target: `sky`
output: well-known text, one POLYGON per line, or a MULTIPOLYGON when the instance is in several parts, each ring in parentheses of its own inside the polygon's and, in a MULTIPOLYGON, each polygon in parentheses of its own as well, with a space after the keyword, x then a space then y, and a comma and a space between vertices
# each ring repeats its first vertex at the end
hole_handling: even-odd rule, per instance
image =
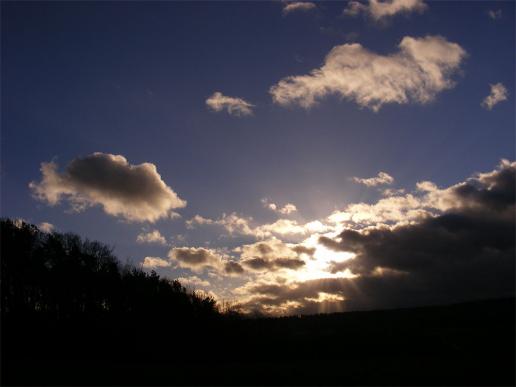
POLYGON ((249 312, 277 314, 309 313, 431 304, 514 294, 515 56, 515 5, 509 1, 476 1, 371 0, 332 2, 91 2, 1 2, 1 215, 31 222, 47 232, 72 232, 110 245, 121 260, 181 281, 249 312))

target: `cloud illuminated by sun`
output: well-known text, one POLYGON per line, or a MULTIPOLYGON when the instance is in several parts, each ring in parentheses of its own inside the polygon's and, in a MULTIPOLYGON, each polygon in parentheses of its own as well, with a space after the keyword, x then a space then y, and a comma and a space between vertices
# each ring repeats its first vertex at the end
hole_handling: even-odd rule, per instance
POLYGON ((303 268, 295 271, 289 271, 288 276, 289 280, 296 281, 303 281, 326 278, 353 278, 357 276, 348 269, 338 273, 330 273, 329 266, 334 262, 340 263, 355 258, 355 254, 351 252, 334 251, 318 243, 319 234, 313 234, 301 244, 309 248, 316 248, 312 258, 305 259, 305 264, 303 268))

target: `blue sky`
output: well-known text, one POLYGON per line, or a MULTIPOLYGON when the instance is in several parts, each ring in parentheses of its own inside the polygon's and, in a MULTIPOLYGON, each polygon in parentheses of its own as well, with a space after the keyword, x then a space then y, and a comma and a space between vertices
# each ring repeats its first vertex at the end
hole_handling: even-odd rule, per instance
MULTIPOLYGON (((309 9, 284 13, 287 2, 106 2, 2 2, 2 70, 1 206, 2 216, 23 218, 33 223, 50 222, 58 231, 69 231, 110 244, 121 259, 140 264, 146 256, 167 259, 168 252, 175 247, 209 248, 238 262, 244 259, 236 248, 269 238, 230 232, 222 225, 199 225, 190 230, 184 223, 196 215, 216 221, 224 213, 252 219, 253 228, 286 218, 301 224, 324 219, 334 211, 343 211, 350 203, 375 203, 383 197, 380 189, 355 182, 352 177, 371 178, 384 171, 395 179, 390 188, 414 190, 417 182, 430 181, 445 189, 479 172, 493 171, 502 159, 514 160, 515 142, 514 80, 515 68, 514 2, 426 2, 423 11, 406 11, 376 20, 365 10, 356 15, 343 14, 349 2, 317 2, 309 9), (274 102, 269 89, 285 77, 306 75, 324 64, 326 55, 336 46, 357 43, 369 52, 388 57, 396 54, 403 37, 422 38, 435 35, 459 46, 466 54, 446 77, 450 84, 423 103, 412 98, 406 103, 384 103, 377 112, 337 93, 328 93, 307 109, 295 103, 284 106, 274 102), (41 181, 40 163, 55 160, 61 172, 73 160, 96 152, 124 156, 129 164, 153 163, 164 183, 188 204, 175 210, 182 218, 139 222, 106 213, 98 202, 79 212, 72 212, 65 194, 55 206, 36 198, 28 183, 41 181), (206 101, 215 92, 252 103, 253 115, 237 116, 208 108, 206 101), (489 109, 480 104, 490 93, 490 85, 503 84, 506 98, 489 109), (166 245, 135 242, 138 234, 157 229, 166 240, 166 245), (280 207, 292 202, 298 210, 285 216, 265 207, 264 198, 280 207)), ((163 275, 209 279, 210 269, 173 268, 173 264, 156 269, 163 275)), ((226 297, 239 298, 230 292, 233 284, 262 279, 221 278, 226 297)), ((302 243, 303 238, 274 235, 287 243, 302 243)))

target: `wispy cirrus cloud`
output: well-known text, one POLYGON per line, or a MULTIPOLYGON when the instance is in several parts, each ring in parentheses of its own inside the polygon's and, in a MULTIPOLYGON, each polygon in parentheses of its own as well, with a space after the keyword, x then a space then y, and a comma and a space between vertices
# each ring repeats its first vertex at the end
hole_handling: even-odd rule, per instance
POLYGON ((367 2, 353 1, 349 1, 343 12, 345 15, 354 16, 362 13, 377 21, 387 18, 389 18, 399 14, 422 13, 427 10, 428 7, 423 0, 386 0, 382 1, 376 0, 370 0, 367 2))
POLYGON ((352 180, 357 183, 362 184, 368 187, 372 187, 380 185, 386 185, 391 184, 394 182, 394 178, 387 173, 385 172, 380 171, 375 177, 367 178, 352 177, 352 180))
POLYGON ((487 13, 490 19, 494 20, 501 19, 502 17, 502 10, 500 9, 495 10, 490 9, 487 13))
POLYGON ((317 220, 305 223, 301 223, 292 219, 285 219, 281 218, 272 223, 267 223, 259 225, 253 225, 254 222, 252 217, 244 217, 232 212, 231 214, 223 214, 220 218, 216 219, 205 218, 199 215, 195 216, 186 222, 187 228, 192 229, 198 226, 214 225, 223 227, 229 235, 242 235, 251 236, 258 239, 264 239, 274 236, 293 237, 298 238, 313 232, 322 232, 326 230, 327 226, 317 220))
POLYGON ((239 117, 244 116, 248 116, 253 114, 253 107, 255 106, 241 98, 236 97, 232 97, 224 95, 220 92, 214 92, 206 101, 206 105, 211 109, 216 112, 220 112, 224 110, 230 115, 239 117))
POLYGON ((285 15, 287 15, 293 12, 304 11, 304 12, 315 9, 316 8, 316 4, 312 2, 303 2, 295 1, 293 2, 284 2, 283 13, 285 15))
POLYGON ((185 207, 187 202, 182 199, 163 181, 154 164, 150 163, 144 163, 137 165, 131 165, 124 156, 97 152, 88 156, 74 159, 69 163, 64 172, 58 172, 58 165, 54 162, 45 162, 41 163, 42 180, 38 182, 32 182, 28 185, 36 198, 50 205, 57 205, 63 198, 71 204, 73 211, 81 211, 91 206, 100 205, 106 214, 137 222, 154 222, 159 219, 174 216, 174 209, 185 207))
POLYGON ((492 110, 493 107, 499 103, 508 99, 508 92, 505 86, 502 83, 490 84, 490 94, 482 101, 481 105, 488 110, 492 110))
POLYGON ((353 101, 361 107, 366 107, 377 112, 383 105, 395 103, 400 104, 414 103, 425 104, 431 101, 442 91, 452 88, 455 84, 451 76, 458 71, 467 53, 462 47, 439 36, 428 36, 421 38, 406 37, 401 40, 397 52, 389 55, 377 54, 368 50, 358 43, 341 45, 333 48, 326 57, 323 66, 313 70, 308 75, 290 76, 284 78, 269 89, 274 102, 282 106, 297 105, 307 109, 313 107, 321 99, 329 95, 336 95, 342 98, 353 101))

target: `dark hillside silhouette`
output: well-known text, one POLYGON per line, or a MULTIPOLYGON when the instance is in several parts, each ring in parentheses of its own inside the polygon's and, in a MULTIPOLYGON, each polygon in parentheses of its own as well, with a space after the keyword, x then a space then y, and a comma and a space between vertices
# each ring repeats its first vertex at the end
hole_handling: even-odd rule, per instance
POLYGON ((72 234, 44 233, 31 224, 1 220, 1 371, 2 385, 267 385, 514 385, 515 341, 515 314, 514 299, 489 300, 446 306, 278 318, 246 318, 236 313, 221 313, 214 299, 197 292, 189 292, 179 283, 119 262, 108 246, 86 240, 72 234))

